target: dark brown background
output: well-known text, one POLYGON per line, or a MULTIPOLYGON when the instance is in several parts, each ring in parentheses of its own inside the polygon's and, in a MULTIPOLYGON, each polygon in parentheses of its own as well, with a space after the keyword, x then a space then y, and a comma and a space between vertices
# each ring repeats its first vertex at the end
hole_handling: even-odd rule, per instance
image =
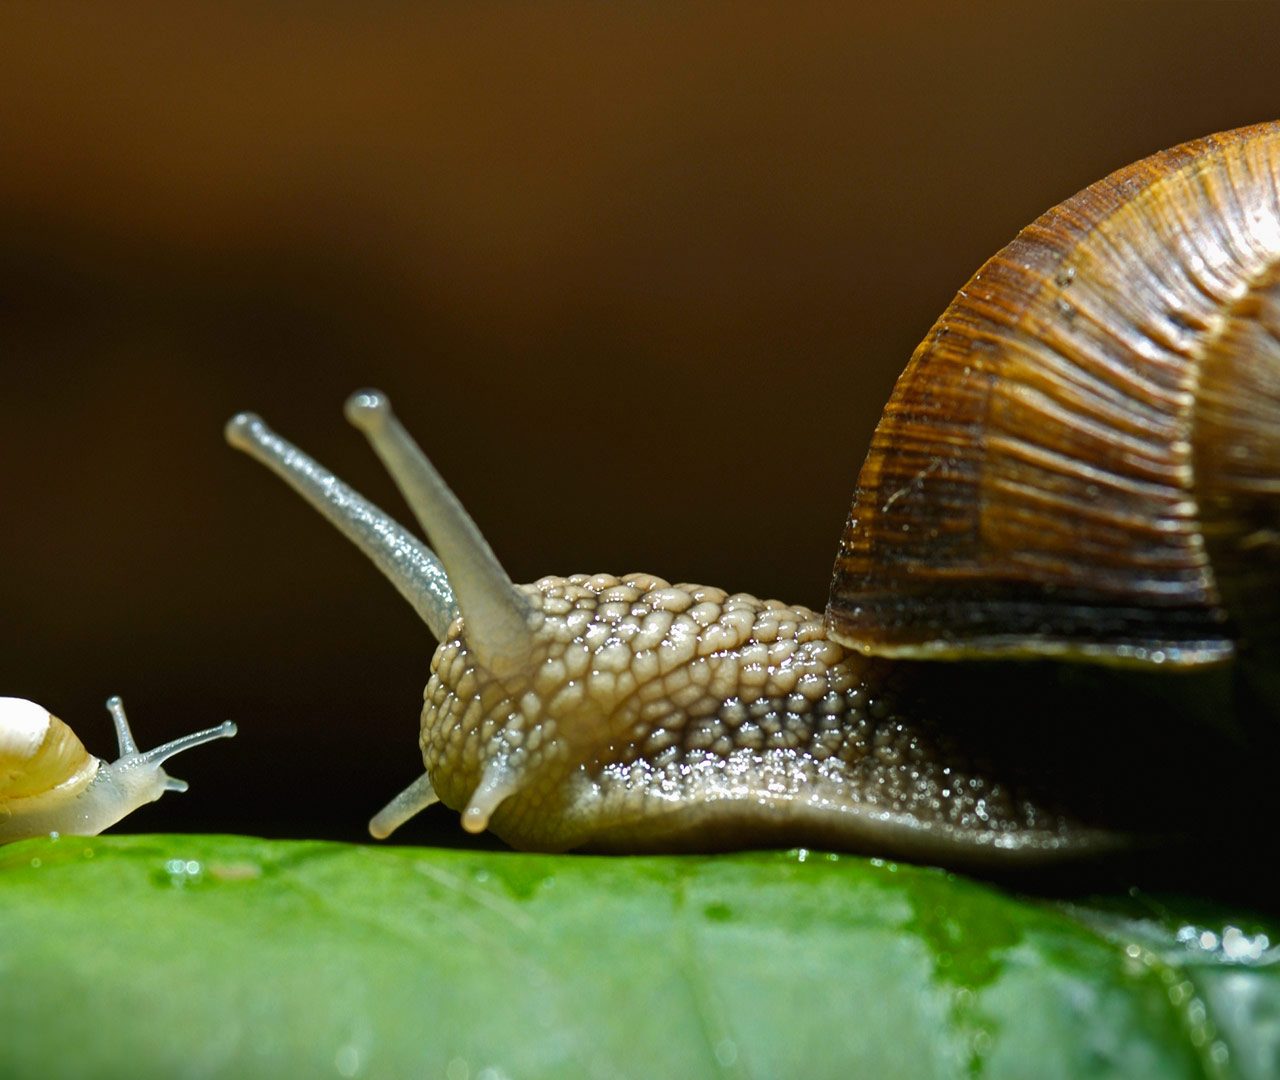
MULTIPOLYGON (((358 837, 369 814, 417 773, 416 721, 432 640, 387 584, 277 481, 223 445, 220 426, 236 409, 253 408, 376 500, 404 513, 368 449, 340 417, 344 395, 364 384, 386 389, 519 581, 550 572, 641 569, 820 605, 855 473, 880 406, 912 347, 970 272, 1039 212, 1123 163, 1195 136, 1280 115, 1277 11, 1241 5, 895 6, 873 15, 849 5, 460 6, 424 13, 413 5, 6 6, 0 17, 0 692, 34 698, 69 720, 100 754, 111 748, 104 697, 121 692, 144 744, 234 717, 242 736, 174 764, 193 789, 131 818, 131 827, 358 837)), ((404 836, 456 835, 455 818, 439 811, 404 836)))

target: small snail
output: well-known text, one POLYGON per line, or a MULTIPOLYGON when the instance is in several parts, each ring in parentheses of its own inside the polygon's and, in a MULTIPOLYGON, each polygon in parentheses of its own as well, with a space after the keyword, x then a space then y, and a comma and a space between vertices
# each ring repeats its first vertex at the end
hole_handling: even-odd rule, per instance
POLYGON ((143 805, 157 800, 167 791, 186 791, 187 783, 167 775, 161 765, 176 754, 211 741, 235 735, 236 727, 230 720, 214 728, 184 736, 149 751, 139 751, 131 733, 120 697, 112 696, 106 703, 115 726, 120 758, 108 764, 90 754, 66 724, 33 701, 0 696, 0 843, 49 834, 96 835, 143 805))
POLYGON ((1224 721, 1215 743, 1197 727, 1195 700, 1222 670, 1241 701, 1265 701, 1279 631, 1280 469, 1280 124, 1267 124, 1197 140, 1125 168, 1043 215, 979 270, 938 320, 898 381, 859 477, 825 613, 642 574, 553 577, 514 586, 461 506, 375 390, 353 395, 345 412, 389 469, 436 553, 248 413, 229 422, 227 440, 271 468, 363 550, 414 607, 439 641, 424 695, 420 743, 426 772, 370 822, 379 838, 437 799, 461 811, 463 826, 529 849, 663 850, 795 843, 872 850, 957 864, 1020 864, 1104 852, 1128 841, 1109 816, 1123 802, 1139 830, 1178 831, 1192 814, 1230 821, 1230 802, 1189 777, 1249 766, 1239 731, 1224 721), (1116 734, 1134 711, 1158 714, 1161 730, 1126 747, 1116 734), (1099 693, 1081 670, 1121 681, 1099 693))

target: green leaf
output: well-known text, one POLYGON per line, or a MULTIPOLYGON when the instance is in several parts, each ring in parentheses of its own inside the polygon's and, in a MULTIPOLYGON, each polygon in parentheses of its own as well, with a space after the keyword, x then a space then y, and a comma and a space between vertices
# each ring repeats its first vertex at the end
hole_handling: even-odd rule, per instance
POLYGON ((0 1075, 7 1077, 333 1076, 462 1078, 713 1076, 738 1077, 1170 1077, 1280 1075, 1280 938, 1274 928, 1222 911, 1186 911, 1143 895, 1084 907, 1030 900, 942 871, 802 852, 704 857, 601 858, 268 841, 235 836, 122 836, 26 841, 0 849, 0 1075))

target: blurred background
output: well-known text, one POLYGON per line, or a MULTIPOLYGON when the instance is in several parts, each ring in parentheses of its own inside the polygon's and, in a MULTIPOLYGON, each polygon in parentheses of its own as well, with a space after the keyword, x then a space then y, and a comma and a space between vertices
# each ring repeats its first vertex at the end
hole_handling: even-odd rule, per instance
MULTIPOLYGON (((234 717, 241 737, 174 762, 192 789, 132 816, 124 827, 360 839, 368 816, 418 773, 417 718, 433 642, 412 611, 361 557, 273 477, 223 444, 221 426, 234 411, 251 408, 378 503, 408 519, 390 482, 340 411, 346 394, 366 384, 384 388, 519 581, 553 572, 642 570, 821 606, 855 476, 879 409, 912 348, 970 274, 1037 214, 1117 167, 1182 140, 1280 115, 1280 8, 1243 5, 1000 6, 706 5, 168 4, 3 6, 0 24, 0 693, 36 699, 70 722, 96 754, 114 756, 104 698, 120 692, 144 745, 234 717)), ((438 808, 399 834, 410 843, 458 839, 457 816, 438 808)))

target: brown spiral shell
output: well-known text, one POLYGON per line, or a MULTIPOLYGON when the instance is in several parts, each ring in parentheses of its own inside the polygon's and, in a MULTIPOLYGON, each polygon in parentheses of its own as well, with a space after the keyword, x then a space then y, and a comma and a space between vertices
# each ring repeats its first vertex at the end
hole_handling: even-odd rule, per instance
POLYGON ((874 435, 838 554, 827 617, 834 638, 870 653, 917 657, 1035 656, 1195 665, 1225 660, 1237 651, 1241 634, 1280 623, 1280 289, 1280 123, 1267 123, 1191 141, 1115 172, 1038 218, 978 271, 939 318, 904 370, 874 435), (1249 612, 1259 590, 1271 615, 1249 612))

